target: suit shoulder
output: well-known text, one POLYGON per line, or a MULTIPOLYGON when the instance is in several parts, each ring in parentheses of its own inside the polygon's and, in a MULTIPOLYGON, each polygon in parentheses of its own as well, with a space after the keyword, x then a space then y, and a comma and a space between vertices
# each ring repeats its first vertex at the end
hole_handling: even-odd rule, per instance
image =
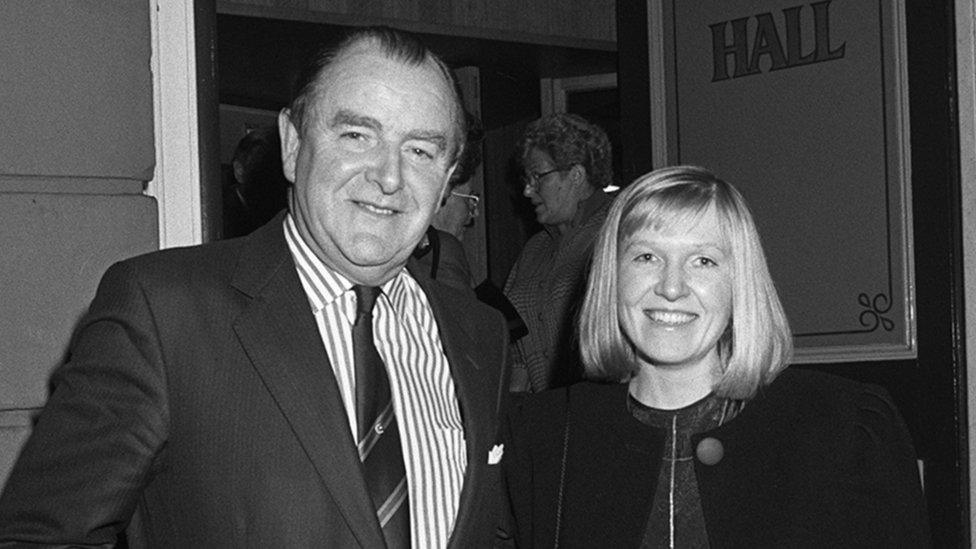
POLYGON ((189 270, 193 271, 206 269, 227 264, 235 260, 240 250, 240 238, 190 246, 171 248, 155 251, 125 259, 119 262, 126 268, 139 272, 155 272, 160 270, 169 271, 175 270, 184 271, 189 270))
POLYGON ((197 291, 208 292, 208 288, 225 287, 232 278, 240 260, 242 245, 241 238, 192 246, 166 249, 144 254, 123 260, 109 267, 101 279, 100 287, 107 289, 124 285, 135 284, 150 293, 163 292, 168 293, 173 290, 188 291, 193 295, 197 291))

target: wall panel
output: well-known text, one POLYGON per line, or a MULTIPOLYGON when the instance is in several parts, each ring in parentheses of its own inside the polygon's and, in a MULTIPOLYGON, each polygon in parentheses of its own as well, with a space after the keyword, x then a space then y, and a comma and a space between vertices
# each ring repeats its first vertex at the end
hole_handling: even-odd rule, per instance
POLYGON ((0 133, 0 292, 0 480, 2 484, 30 430, 32 419, 46 401, 49 372, 64 360, 73 327, 84 312, 106 267, 116 260, 157 248, 158 229, 156 201, 143 193, 146 181, 154 178, 155 162, 151 61, 150 8, 156 2, 117 0, 6 0, 0 18, 0 118, 4 131, 0 133))
POLYGON ((148 4, 114 0, 95 0, 68 2, 53 0, 10 0, 3 3, 3 15, 0 19, 0 66, 4 70, 0 82, 0 116, 4 131, 0 133, 0 174, 109 177, 146 180, 151 178, 154 162, 150 60, 148 4))

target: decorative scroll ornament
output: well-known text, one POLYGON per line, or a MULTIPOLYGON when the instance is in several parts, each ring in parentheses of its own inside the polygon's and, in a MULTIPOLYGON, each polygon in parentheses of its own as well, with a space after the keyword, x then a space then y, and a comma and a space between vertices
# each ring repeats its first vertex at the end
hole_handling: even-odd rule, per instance
POLYGON ((877 329, 879 325, 887 331, 893 331, 895 323, 884 314, 890 311, 892 305, 891 300, 888 295, 881 293, 870 299, 866 293, 861 293, 858 297, 858 302, 867 309, 860 313, 859 318, 861 325, 867 327, 869 332, 877 329))

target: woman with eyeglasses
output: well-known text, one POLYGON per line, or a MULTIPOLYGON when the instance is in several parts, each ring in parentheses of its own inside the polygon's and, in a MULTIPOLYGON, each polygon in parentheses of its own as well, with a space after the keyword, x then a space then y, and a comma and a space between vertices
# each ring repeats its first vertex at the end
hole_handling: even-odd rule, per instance
POLYGON ((542 229, 527 241, 505 284, 504 292, 526 324, 529 332, 513 344, 510 354, 512 390, 535 392, 572 383, 582 376, 574 334, 574 321, 583 293, 589 260, 597 232, 607 214, 610 199, 603 190, 613 183, 611 145, 605 132, 598 126, 575 114, 560 113, 541 118, 529 124, 518 145, 518 152, 523 174, 523 195, 530 200, 542 229))

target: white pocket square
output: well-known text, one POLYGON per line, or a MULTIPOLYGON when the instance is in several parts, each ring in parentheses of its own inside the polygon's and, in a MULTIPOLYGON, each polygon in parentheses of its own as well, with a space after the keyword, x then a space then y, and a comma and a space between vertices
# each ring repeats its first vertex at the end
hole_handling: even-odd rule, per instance
POLYGON ((500 463, 504 452, 504 444, 496 444, 491 450, 488 455, 488 465, 495 465, 500 463))

